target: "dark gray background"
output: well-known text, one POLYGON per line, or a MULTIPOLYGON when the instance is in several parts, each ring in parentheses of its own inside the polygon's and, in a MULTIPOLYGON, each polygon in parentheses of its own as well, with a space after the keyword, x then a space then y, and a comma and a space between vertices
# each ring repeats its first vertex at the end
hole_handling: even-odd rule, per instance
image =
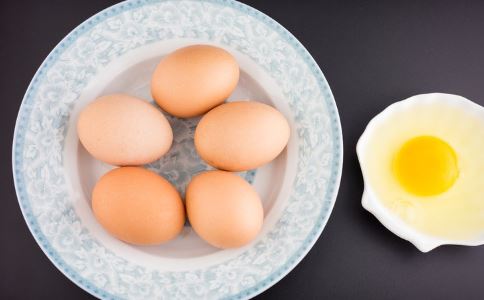
MULTIPOLYGON (((305 259, 289 274, 272 288, 260 295, 262 299, 484 299, 484 247, 445 246, 426 254, 419 253, 411 244, 394 236, 360 206, 362 180, 354 149, 358 138, 371 118, 392 102, 420 93, 441 92, 460 94, 484 105, 484 2, 416 1, 347 2, 340 1, 244 1, 280 22, 302 42, 320 65, 332 88, 341 115, 345 152, 343 176, 338 198, 331 218, 321 237, 305 259)), ((89 295, 65 278, 48 260, 29 233, 18 206, 11 175, 11 143, 16 115, 23 95, 35 71, 53 47, 71 30, 91 15, 117 2, 105 0, 76 1, 72 0, 33 1, 0 1, 0 127, 1 137, 0 156, 2 163, 0 169, 0 299, 91 299, 89 295)))

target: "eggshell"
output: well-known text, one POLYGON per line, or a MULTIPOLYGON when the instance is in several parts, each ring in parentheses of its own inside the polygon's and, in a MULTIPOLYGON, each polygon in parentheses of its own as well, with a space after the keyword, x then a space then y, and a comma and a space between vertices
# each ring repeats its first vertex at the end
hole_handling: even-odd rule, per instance
POLYGON ((128 243, 140 245, 150 245, 162 243, 171 239, 178 235, 183 228, 185 220, 183 203, 177 191, 168 181, 151 171, 138 167, 121 167, 106 173, 97 183, 92 193, 92 208, 99 223, 111 234, 117 238, 128 243))
POLYGON ((250 184, 238 176, 228 172, 215 170, 202 173, 193 178, 187 188, 186 193, 186 198, 187 212, 190 223, 195 231, 200 235, 200 237, 212 245, 219 248, 231 248, 243 246, 253 240, 261 229, 263 222, 263 208, 259 196, 250 184))
POLYGON ((216 168, 231 171, 242 171, 256 168, 271 161, 279 155, 287 144, 290 134, 290 127, 284 116, 274 108, 265 104, 253 101, 238 101, 220 105, 209 112, 202 118, 197 126, 194 138, 196 149, 203 160, 216 168))
POLYGON ((145 101, 128 95, 115 94, 100 97, 83 109, 79 117, 77 125, 78 134, 81 142, 88 152, 96 158, 109 164, 122 166, 146 164, 158 159, 170 149, 173 138, 172 129, 163 114, 152 105, 145 101))
POLYGON ((194 45, 179 49, 163 58, 157 67, 153 75, 151 85, 151 89, 153 97, 162 109, 175 116, 185 118, 200 115, 223 102, 232 92, 236 87, 239 77, 239 67, 234 57, 229 53, 223 49, 217 47, 206 45, 194 45))

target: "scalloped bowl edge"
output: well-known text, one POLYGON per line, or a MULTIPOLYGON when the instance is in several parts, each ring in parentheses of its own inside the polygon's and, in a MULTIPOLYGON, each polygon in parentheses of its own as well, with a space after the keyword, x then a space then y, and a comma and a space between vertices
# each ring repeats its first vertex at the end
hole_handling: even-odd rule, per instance
POLYGON ((407 224, 397 216, 389 211, 378 199, 369 184, 367 184, 365 168, 363 160, 363 154, 366 150, 370 132, 377 126, 381 124, 394 113, 415 104, 417 101, 422 102, 444 101, 452 105, 456 105, 473 113, 480 111, 484 116, 484 107, 481 106, 463 97, 457 95, 441 93, 424 94, 416 95, 406 99, 393 103, 378 114, 370 121, 357 142, 356 150, 364 182, 364 189, 361 202, 363 207, 377 218, 383 226, 399 237, 408 241, 413 244, 416 248, 422 252, 428 252, 442 245, 452 245, 475 246, 484 245, 484 238, 479 240, 454 240, 444 239, 426 234, 418 231, 407 224))

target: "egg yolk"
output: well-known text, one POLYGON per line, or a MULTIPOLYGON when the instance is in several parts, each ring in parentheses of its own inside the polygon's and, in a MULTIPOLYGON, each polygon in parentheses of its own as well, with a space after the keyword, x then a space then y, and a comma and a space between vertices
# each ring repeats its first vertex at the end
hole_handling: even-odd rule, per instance
POLYGON ((431 136, 420 136, 409 140, 402 146, 396 155, 393 164, 394 173, 399 182, 408 192, 418 196, 431 196, 443 193, 449 189, 454 183, 458 176, 457 157, 452 147, 444 141, 438 138, 431 136))

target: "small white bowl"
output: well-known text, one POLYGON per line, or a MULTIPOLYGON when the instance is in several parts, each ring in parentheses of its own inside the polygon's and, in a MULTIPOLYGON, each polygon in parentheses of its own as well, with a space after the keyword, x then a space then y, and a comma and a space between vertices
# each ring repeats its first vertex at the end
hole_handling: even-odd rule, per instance
POLYGON ((368 144, 369 138, 374 130, 378 127, 383 125, 391 118, 403 110, 406 110, 413 106, 438 101, 458 108, 469 112, 474 115, 477 115, 484 120, 484 107, 483 107, 461 96, 439 93, 417 95, 395 103, 391 105, 373 118, 369 123, 358 141, 356 149, 364 180, 364 190, 362 198, 362 206, 371 213, 389 230, 401 238, 409 241, 422 252, 427 252, 439 246, 448 244, 457 245, 475 246, 484 244, 484 237, 474 240, 453 240, 445 239, 429 235, 419 231, 404 222, 397 214, 393 213, 381 203, 372 188, 368 183, 363 160, 364 155, 368 149, 368 144))

